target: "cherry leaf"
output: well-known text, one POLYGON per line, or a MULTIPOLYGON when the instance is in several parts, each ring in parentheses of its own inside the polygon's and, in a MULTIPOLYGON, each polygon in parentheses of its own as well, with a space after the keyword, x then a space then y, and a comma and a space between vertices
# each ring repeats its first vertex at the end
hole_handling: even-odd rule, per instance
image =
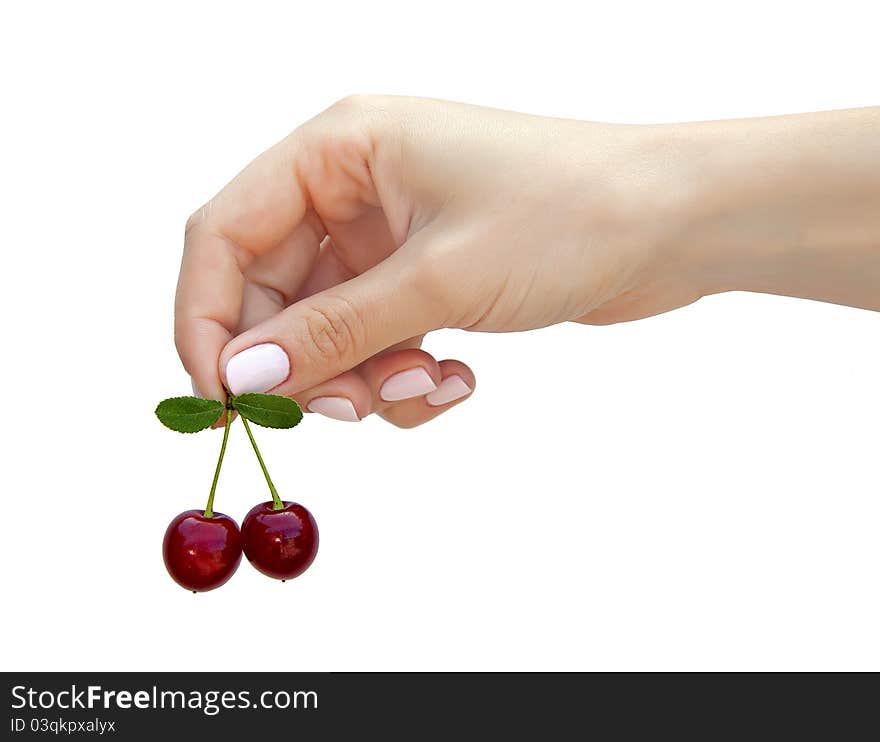
POLYGON ((187 433, 193 433, 210 427, 222 417, 225 406, 222 402, 190 396, 185 396, 166 399, 159 403, 155 411, 158 418, 165 426, 178 432, 187 433))
POLYGON ((303 414, 297 402, 292 399, 278 395, 249 393, 232 398, 233 407, 246 419, 258 425, 271 428, 291 428, 295 426, 302 420, 303 414))

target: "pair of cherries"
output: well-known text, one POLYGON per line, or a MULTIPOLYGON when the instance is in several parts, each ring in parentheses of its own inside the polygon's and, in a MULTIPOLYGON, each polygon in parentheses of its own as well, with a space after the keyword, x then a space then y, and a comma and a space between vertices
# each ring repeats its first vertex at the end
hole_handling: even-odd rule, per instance
POLYGON ((194 592, 212 590, 226 583, 236 571, 244 554, 254 567, 265 575, 284 581, 299 576, 312 564, 318 550, 318 532, 315 520, 306 508, 296 503, 281 500, 269 474, 248 422, 271 428, 293 428, 303 419, 302 410, 294 400, 275 395, 259 394, 228 395, 225 403, 196 397, 179 397, 163 400, 156 409, 156 415, 166 427, 181 433, 194 433, 217 425, 225 414, 224 435, 206 507, 202 510, 188 510, 175 517, 167 528, 163 543, 163 558, 168 572, 179 585, 194 592), (241 419, 273 499, 255 506, 245 517, 241 527, 231 517, 213 510, 213 504, 234 411, 241 419))
POLYGON ((318 532, 315 520, 306 508, 296 503, 282 501, 280 510, 275 508, 275 503, 269 501, 253 507, 244 518, 241 529, 233 518, 216 512, 210 517, 200 510, 188 510, 178 515, 169 525, 163 541, 163 556, 168 573, 181 586, 195 592, 212 590, 226 583, 237 570, 243 553, 256 569, 266 575, 283 581, 297 577, 310 566, 316 555, 318 547, 318 532))

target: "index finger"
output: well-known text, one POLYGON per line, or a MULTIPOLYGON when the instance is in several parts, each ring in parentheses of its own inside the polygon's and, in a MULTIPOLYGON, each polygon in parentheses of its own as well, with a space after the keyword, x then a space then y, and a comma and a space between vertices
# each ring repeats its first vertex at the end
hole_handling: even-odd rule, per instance
POLYGON ((294 138, 291 136, 260 155, 212 199, 189 219, 185 233, 184 248, 175 301, 175 342, 181 361, 204 397, 225 400, 225 393, 217 368, 220 352, 233 336, 241 312, 245 270, 254 258, 270 250, 302 223, 306 212, 306 197, 297 175, 294 138))

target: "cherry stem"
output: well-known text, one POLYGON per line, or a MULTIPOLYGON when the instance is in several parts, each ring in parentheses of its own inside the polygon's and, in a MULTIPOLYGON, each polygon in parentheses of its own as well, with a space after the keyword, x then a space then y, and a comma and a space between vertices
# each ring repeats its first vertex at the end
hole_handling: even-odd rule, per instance
POLYGON ((232 412, 227 406, 226 413, 226 418, 222 443, 207 503, 204 513, 205 518, 214 518, 213 508, 213 504, 217 485, 222 464, 224 457, 228 439, 232 417, 232 412))
POLYGON ((241 416, 242 421, 259 463, 267 483, 273 499, 273 510, 280 510, 284 508, 284 504, 280 498, 268 472, 256 442, 253 436, 249 423, 245 417, 241 416))

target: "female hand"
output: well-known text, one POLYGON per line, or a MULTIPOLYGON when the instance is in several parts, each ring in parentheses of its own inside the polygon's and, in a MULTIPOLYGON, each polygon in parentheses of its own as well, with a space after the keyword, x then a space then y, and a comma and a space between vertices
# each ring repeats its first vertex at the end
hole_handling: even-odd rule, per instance
MULTIPOLYGON (((257 158, 188 222, 176 304, 175 341, 184 364, 202 395, 222 399, 225 386, 235 394, 264 390, 295 397, 306 409, 353 421, 373 412, 404 428, 422 423, 465 399, 475 387, 474 373, 460 360, 437 361, 419 347, 426 332, 445 327, 494 332, 533 329, 568 320, 597 324, 637 319, 687 304, 706 294, 734 288, 785 293, 875 307, 880 265, 876 255, 877 217, 861 216, 860 227, 830 265, 853 253, 862 267, 828 277, 824 260, 848 217, 877 198, 879 178, 855 155, 877 157, 877 137, 868 129, 844 148, 844 160, 859 172, 850 179, 836 156, 835 190, 805 187, 796 176, 798 167, 827 168, 825 147, 800 143, 792 118, 655 127, 600 124, 544 118, 431 100, 366 96, 342 100, 257 158), (823 237, 803 250, 803 234, 813 228, 823 237), (754 141, 740 144, 747 129, 754 141)), ((840 128, 839 117, 860 115, 877 126, 876 109, 803 118, 799 126, 840 128)))

